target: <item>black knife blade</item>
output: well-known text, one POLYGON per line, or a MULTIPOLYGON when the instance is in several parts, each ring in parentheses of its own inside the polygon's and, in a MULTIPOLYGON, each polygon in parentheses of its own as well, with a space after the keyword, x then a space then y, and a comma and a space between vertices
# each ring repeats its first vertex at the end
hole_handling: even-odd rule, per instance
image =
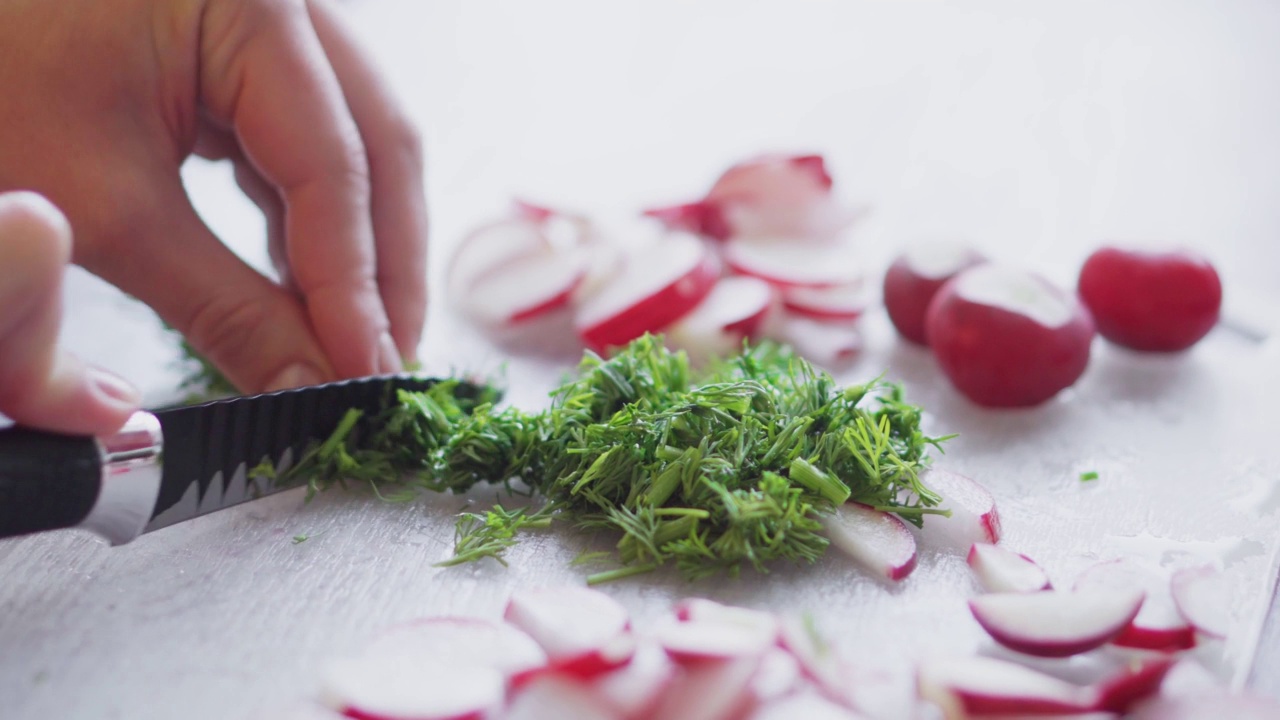
MULTIPOLYGON (((426 390, 441 380, 409 375, 371 377, 135 414, 125 429, 111 438, 65 436, 15 426, 0 431, 0 538, 69 527, 94 530, 113 544, 128 542, 138 535, 286 489, 291 486, 248 477, 251 470, 266 461, 280 474, 297 462, 308 447, 329 437, 350 409, 360 409, 364 420, 374 417, 396 400, 396 390, 426 390)), ((461 382, 456 391, 461 395, 476 395, 480 388, 461 382)))

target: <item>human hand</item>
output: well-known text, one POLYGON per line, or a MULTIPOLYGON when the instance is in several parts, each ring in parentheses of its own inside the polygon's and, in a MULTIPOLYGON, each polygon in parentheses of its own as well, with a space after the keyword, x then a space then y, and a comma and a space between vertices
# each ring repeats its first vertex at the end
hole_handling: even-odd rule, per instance
POLYGON ((253 392, 402 369, 401 359, 414 357, 425 317, 426 218, 419 137, 333 14, 320 0, 58 0, 8 0, 0 4, 0 190, 26 188, 41 192, 65 212, 74 232, 73 260, 151 306, 244 391, 253 392), (232 161, 239 185, 267 216, 269 248, 281 280, 267 279, 240 260, 200 221, 182 185, 179 168, 191 154, 232 161))
POLYGON ((122 380, 100 369, 87 367, 77 359, 55 348, 61 317, 61 280, 71 252, 71 231, 63 215, 43 198, 31 193, 0 193, 0 411, 17 423, 74 434, 104 435, 116 431, 139 406, 139 393, 122 380))

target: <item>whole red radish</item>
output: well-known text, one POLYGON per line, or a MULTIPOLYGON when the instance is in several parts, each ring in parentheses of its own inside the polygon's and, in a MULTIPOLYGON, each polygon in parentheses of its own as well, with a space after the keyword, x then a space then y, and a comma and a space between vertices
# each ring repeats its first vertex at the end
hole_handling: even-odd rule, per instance
POLYGON ((1080 273, 1078 288, 1081 299, 1093 314, 1099 334, 1117 344, 1139 351, 1170 352, 1185 350, 1203 338, 1218 322, 1222 297, 1221 282, 1216 270, 1203 256, 1188 250, 1152 251, 1104 247, 1094 252, 1086 261, 1080 273))
POLYGON ((1077 381, 1087 366, 1094 327, 1088 311, 1074 296, 1035 274, 1000 264, 989 263, 967 269, 946 283, 932 300, 926 315, 926 335, 943 371, 960 392, 979 405, 994 407, 1023 407, 1041 404, 1077 381))
POLYGON ((926 344, 925 327, 926 312, 931 301, 941 287, 959 272, 985 261, 984 257, 974 249, 962 243, 935 242, 917 246, 898 256, 886 272, 883 285, 883 300, 890 319, 900 334, 909 341, 922 345, 926 344))

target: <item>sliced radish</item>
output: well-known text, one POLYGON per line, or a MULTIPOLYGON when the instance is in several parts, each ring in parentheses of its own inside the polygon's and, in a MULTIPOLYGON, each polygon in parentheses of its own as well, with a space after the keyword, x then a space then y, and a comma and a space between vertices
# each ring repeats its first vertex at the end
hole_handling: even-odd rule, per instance
POLYGON ((1159 657, 1146 659, 1124 667, 1121 671, 1096 685, 1097 697, 1094 708, 1103 711, 1125 713, 1136 703, 1152 696, 1158 692, 1165 678, 1174 665, 1174 659, 1167 657, 1159 657))
POLYGON ((676 678, 679 668, 662 648, 653 642, 641 642, 630 662, 622 667, 597 677, 594 681, 595 691, 602 701, 627 720, 639 720, 651 717, 662 696, 669 690, 676 678))
POLYGON ((1229 599, 1226 584, 1221 572, 1213 567, 1208 565, 1181 569, 1175 572, 1171 579, 1171 595, 1177 609, 1185 620, 1201 633, 1214 638, 1226 638, 1229 629, 1230 619, 1229 599))
POLYGON ((826 534, 831 542, 869 570, 895 581, 905 578, 914 569, 916 562, 916 543, 913 535, 902 520, 894 515, 855 503, 846 503, 823 519, 826 534))
POLYGON ((674 233, 626 258, 623 271, 610 282, 602 285, 597 293, 579 299, 575 324, 584 342, 598 350, 621 346, 648 332, 657 332, 689 313, 712 291, 719 273, 718 264, 700 240, 688 234, 674 233))
POLYGON ((480 322, 493 325, 517 323, 535 318, 567 305, 575 290, 587 274, 591 260, 591 248, 582 247, 563 251, 547 249, 515 258, 483 274, 473 282, 469 289, 460 291, 460 302, 468 314, 480 322))
POLYGON ((696 202, 645 210, 644 215, 657 219, 669 229, 688 232, 720 241, 727 239, 733 231, 726 220, 719 204, 703 200, 696 202))
POLYGON ((504 678, 496 669, 482 665, 452 662, 442 656, 429 660, 416 653, 412 658, 399 654, 365 654, 358 657, 342 659, 330 664, 323 676, 321 693, 326 704, 347 716, 359 720, 479 720, 502 703, 505 692, 504 678))
POLYGON ((975 266, 958 274, 937 292, 926 315, 926 336, 944 374, 961 393, 979 405, 994 407, 1017 407, 1041 404, 1077 381, 1087 366, 1094 329, 1089 314, 1075 297, 1037 275, 1001 265, 989 263, 975 266))
POLYGON ((662 647, 677 661, 684 662, 716 658, 730 658, 744 656, 759 656, 777 640, 777 628, 741 623, 721 618, 683 621, 672 620, 658 626, 654 632, 654 636, 662 647))
POLYGON ((1220 718, 1224 720, 1273 720, 1280 716, 1280 702, 1273 698, 1250 694, 1230 693, 1222 690, 1188 695, 1163 696, 1137 706, 1129 716, 1130 720, 1204 720, 1208 718, 1220 718))
POLYGON ((600 701, 591 688, 581 680, 557 675, 543 675, 533 680, 520 690, 503 716, 504 720, 548 720, 554 718, 581 720, 617 720, 620 716, 600 701))
POLYGON ((984 257, 974 249, 963 243, 937 241, 917 245, 895 259, 887 271, 883 283, 883 300, 891 322, 903 337, 917 344, 926 345, 925 320, 928 306, 940 288, 958 273, 985 261, 984 257))
POLYGON ((994 499, 987 489, 966 476, 936 468, 930 468, 920 476, 921 483, 942 497, 941 507, 950 510, 951 516, 929 516, 924 519, 924 526, 921 532, 922 538, 929 546, 954 549, 963 553, 975 543, 997 543, 1001 534, 1000 520, 994 499))
POLYGON ((547 664, 547 655, 531 637, 508 623, 465 617, 438 617, 414 621, 392 627, 372 641, 365 649, 366 654, 430 658, 448 658, 450 663, 482 665, 496 669, 507 678, 527 673, 547 664))
POLYGON ((979 656, 928 661, 920 666, 917 677, 918 692, 922 698, 938 705, 946 717, 1073 714, 1090 712, 1094 703, 1094 694, 1088 690, 1013 663, 979 656))
POLYGON ((768 634, 776 638, 780 632, 781 622, 777 616, 769 612, 722 604, 708 599, 695 597, 684 599, 676 603, 673 609, 676 617, 683 621, 721 621, 741 626, 768 634))
POLYGON ((707 296, 688 314, 664 330, 665 338, 674 348, 687 350, 694 358, 703 359, 736 353, 741 350, 743 338, 757 336, 773 305, 773 289, 760 279, 745 277, 726 277, 717 281, 707 296))
POLYGON ((521 217, 500 220, 481 226, 462 239, 450 260, 446 274, 446 283, 451 299, 456 300, 470 295, 470 290, 478 279, 495 268, 527 256, 552 250, 538 223, 521 217))
POLYGON ((1174 352, 1185 350, 1199 341, 1217 324, 1222 300, 1222 287, 1218 274, 1210 262, 1200 254, 1187 250, 1170 250, 1155 252, 1127 248, 1105 247, 1091 254, 1080 272, 1078 292, 1092 313, 1102 336, 1120 345, 1141 351, 1174 352))
POLYGON ((533 638, 547 654, 552 667, 563 672, 589 677, 625 664, 635 651, 635 641, 629 629, 629 614, 619 603, 601 592, 585 588, 568 586, 518 591, 511 596, 504 618, 533 638))
POLYGON ((845 707, 832 702, 816 692, 810 690, 792 694, 773 701, 759 708, 750 716, 748 720, 858 720, 861 716, 845 707))
POLYGON ((810 625, 801 618, 793 616, 784 616, 781 621, 779 644, 796 658, 804 675, 818 688, 830 697, 843 701, 846 697, 846 689, 842 682, 842 661, 829 646, 825 645, 810 625))
POLYGON ((783 307, 795 314, 818 320, 852 322, 860 318, 870 303, 869 293, 863 281, 860 279, 851 283, 824 288, 797 287, 785 288, 782 294, 783 307))
POLYGON ((1032 560, 1026 556, 995 545, 984 543, 973 543, 967 558, 967 562, 984 589, 989 592, 1032 592, 1051 589, 1050 580, 1044 570, 1032 560))
POLYGON ((1065 657, 1099 647, 1120 634, 1137 614, 1143 603, 1142 592, 1098 588, 1073 592, 1047 591, 1032 593, 995 593, 980 596, 969 601, 971 611, 978 623, 999 643, 1013 650, 1043 657, 1065 657))
POLYGON ((1195 646, 1195 631, 1179 612, 1171 593, 1171 576, 1166 569, 1127 559, 1119 559, 1096 564, 1088 568, 1077 577, 1075 587, 1079 589, 1106 588, 1141 591, 1147 596, 1141 610, 1125 630, 1111 642, 1120 646, 1152 650, 1173 651, 1187 649, 1195 646))
POLYGON ((712 660, 687 666, 668 694, 665 695, 650 720, 731 720, 751 711, 756 701, 749 685, 760 663, 760 657, 740 657, 726 660, 712 660))
POLYGON ((826 321, 814 319, 786 311, 782 311, 775 314, 769 324, 767 336, 777 341, 790 345, 797 354, 820 366, 834 367, 857 356, 863 346, 862 335, 857 326, 843 321, 826 321))
POLYGON ((773 647, 764 653, 750 683, 751 692, 758 702, 766 702, 787 695, 801 685, 803 679, 800 664, 792 654, 781 648, 773 647))
POLYGON ((727 266, 738 273, 760 278, 783 288, 833 288, 858 283, 862 270, 855 244, 845 239, 826 242, 809 242, 767 237, 741 237, 725 242, 724 256, 727 266))

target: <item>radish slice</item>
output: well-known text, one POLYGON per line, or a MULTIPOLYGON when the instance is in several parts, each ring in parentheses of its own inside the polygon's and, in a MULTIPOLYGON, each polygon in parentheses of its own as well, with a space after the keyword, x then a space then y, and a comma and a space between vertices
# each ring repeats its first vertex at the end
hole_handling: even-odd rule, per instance
POLYGON ((479 720, 502 703, 505 691, 504 677, 497 670, 481 665, 452 662, 440 657, 429 660, 416 653, 411 657, 399 654, 366 654, 360 657, 343 659, 331 663, 322 679, 322 697, 327 704, 350 718, 361 720, 479 720))
POLYGON ((926 345, 925 320, 928 306, 940 288, 950 279, 960 272, 984 261, 983 256, 964 243, 936 241, 915 246, 895 259, 886 272, 883 284, 883 301, 892 324, 905 339, 921 345, 926 345))
POLYGON ((602 701, 627 720, 638 720, 651 717, 659 701, 672 685, 679 669, 664 650, 654 642, 643 642, 638 647, 631 661, 621 668, 599 676, 594 682, 596 692, 602 701))
POLYGON ((821 639, 806 622, 796 616, 785 616, 781 621, 779 645, 796 658, 803 674, 825 694, 835 699, 841 700, 845 698, 847 688, 843 687, 841 676, 841 660, 821 639))
POLYGON ((1137 614, 1143 603, 1143 594, 1139 591, 1127 591, 1098 588, 1073 592, 1047 591, 1032 593, 997 593, 984 595, 970 600, 968 604, 976 620, 997 642, 1013 650, 1043 657, 1065 657, 1099 647, 1120 634, 1137 614))
POLYGON ((463 238, 452 257, 447 270, 446 283, 451 299, 457 300, 470 295, 470 290, 478 279, 495 268, 526 256, 551 250, 550 244, 536 223, 523 218, 508 218, 482 226, 463 238))
POLYGON ((966 657, 926 662, 920 667, 917 675, 918 691, 921 697, 938 705, 946 717, 990 716, 1071 714, 1089 712, 1094 704, 1093 694, 1085 689, 1012 663, 984 657, 966 657))
POLYGON ((629 619, 625 608, 607 595, 591 589, 568 586, 520 591, 511 596, 504 618, 533 638, 547 654, 551 665, 555 669, 585 677, 593 676, 624 664, 629 661, 635 649, 635 642, 629 630, 629 619))
POLYGON ((777 314, 771 323, 767 335, 775 340, 790 345, 797 354, 820 366, 833 367, 850 360, 858 355, 862 348, 862 335, 856 326, 845 322, 820 321, 785 311, 777 314))
POLYGON ((507 710, 501 717, 505 720, 548 720, 554 718, 581 720, 616 720, 619 716, 600 701, 590 688, 580 681, 557 675, 544 675, 533 680, 518 693, 507 710))
POLYGON ((658 220, 670 230, 689 232, 719 241, 727 239, 733 232, 724 217, 719 204, 706 201, 699 201, 679 205, 649 209, 644 211, 644 215, 658 220))
POLYGON ((1234 720, 1273 720, 1280 716, 1280 701, 1271 698, 1247 694, 1230 694, 1224 690, 1191 695, 1158 697, 1150 702, 1139 704, 1130 716, 1130 720, 1203 720, 1207 718, 1218 718, 1234 720))
POLYGON ((760 663, 750 682, 751 691, 758 702, 765 702, 788 695, 801 684, 802 676, 800 664, 792 654, 780 648, 775 647, 765 652, 761 658, 760 663))
POLYGON ((1118 673, 1098 684, 1095 706, 1098 710, 1120 713, 1125 713, 1136 703, 1156 694, 1167 675, 1174 665, 1174 660, 1168 657, 1158 657, 1127 666, 1118 673))
POLYGON ((598 350, 624 345, 647 332, 657 332, 689 313, 713 290, 719 271, 715 259, 699 239, 687 234, 671 234, 649 247, 630 256, 624 265, 624 270, 609 283, 603 284, 598 292, 580 299, 575 324, 581 337, 590 346, 598 350))
POLYGON ((717 281, 711 291, 690 313, 663 331, 667 340, 674 348, 686 350, 692 357, 702 360, 739 352, 744 337, 752 337, 758 334, 773 304, 773 289, 762 280, 748 277, 726 277, 717 281))
POLYGON ((929 545, 954 549, 963 552, 975 543, 997 543, 1001 534, 1000 521, 994 499, 988 490, 966 476, 933 467, 922 474, 921 479, 924 485, 942 497, 941 507, 951 510, 951 516, 930 516, 925 518, 921 536, 929 545))
POLYGON ((818 320, 851 322, 860 318, 870 303, 869 294, 864 282, 860 279, 851 283, 825 288, 793 287, 784 289, 782 296, 783 307, 795 314, 818 320))
POLYGON ((518 323, 536 318, 567 305, 574 291, 586 276, 590 263, 590 248, 582 247, 562 252, 549 249, 524 255, 490 270, 475 280, 469 289, 462 291, 461 301, 468 314, 480 322, 493 325, 518 323))
POLYGON ((984 589, 989 592, 1032 592, 1051 589, 1051 583, 1045 571, 1031 559, 1026 556, 995 545, 984 543, 973 543, 967 558, 967 562, 984 589))
POLYGON ((499 671, 506 679, 527 673, 547 664, 547 655, 532 638, 510 624, 477 618, 455 617, 439 617, 415 621, 392 627, 369 644, 365 650, 365 654, 404 657, 447 658, 450 663, 482 665, 499 671))
POLYGON ((751 711, 755 704, 755 699, 750 689, 750 683, 760 663, 760 657, 742 657, 726 660, 713 660, 687 666, 684 673, 663 698, 650 720, 730 720, 751 711))
POLYGON ((676 603, 673 609, 677 618, 682 621, 717 621, 735 624, 768 634, 775 638, 779 635, 781 624, 777 616, 768 612, 723 604, 703 598, 686 598, 676 603))
POLYGON ((1226 638, 1230 623, 1229 601, 1224 578, 1216 568, 1207 565, 1180 569, 1173 574, 1170 585, 1172 598, 1178 611, 1187 622, 1200 632, 1213 638, 1226 638))
POLYGON ((741 274, 757 277, 784 288, 833 288, 857 283, 860 277, 860 263, 853 244, 846 240, 826 242, 809 242, 775 238, 744 237, 731 239, 724 246, 724 259, 729 268, 741 274))
POLYGON ((654 633, 656 639, 672 658, 680 662, 685 662, 715 658, 719 659, 746 656, 758 656, 775 642, 777 635, 776 628, 741 623, 719 618, 714 619, 691 620, 682 622, 673 620, 659 626, 654 633))
POLYGON ((749 716, 749 720, 858 720, 861 716, 848 709, 837 704, 810 690, 796 693, 768 703, 749 716))
POLYGON ((1165 569, 1125 559, 1096 563, 1076 577, 1075 589, 1106 588, 1141 591, 1147 596, 1142 609, 1125 630, 1112 641, 1116 645, 1141 649, 1171 651, 1187 649, 1195 646, 1195 631, 1179 612, 1171 593, 1170 573, 1165 569))
POLYGON ((855 503, 847 503, 823 519, 827 536, 831 542, 869 570, 895 581, 905 578, 914 569, 916 562, 916 543, 914 537, 901 519, 894 515, 855 503))

